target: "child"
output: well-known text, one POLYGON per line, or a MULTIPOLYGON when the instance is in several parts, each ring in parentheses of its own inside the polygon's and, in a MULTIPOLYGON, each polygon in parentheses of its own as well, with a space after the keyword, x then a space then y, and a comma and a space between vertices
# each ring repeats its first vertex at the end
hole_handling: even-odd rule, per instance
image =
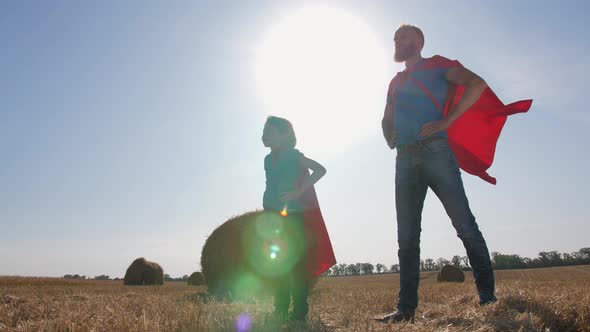
POLYGON ((306 157, 295 148, 296 138, 292 125, 287 119, 271 116, 266 121, 262 138, 263 145, 272 151, 265 157, 264 164, 266 176, 266 189, 264 193, 263 206, 266 211, 272 211, 281 215, 289 231, 282 236, 287 236, 291 233, 303 234, 302 254, 286 274, 280 278, 275 294, 274 302, 275 314, 281 319, 286 319, 292 293, 294 309, 287 319, 297 321, 306 321, 308 312, 308 298, 310 290, 310 282, 336 263, 329 237, 320 211, 313 185, 326 174, 326 169, 319 163, 306 157), (310 176, 309 170, 314 171, 310 176))

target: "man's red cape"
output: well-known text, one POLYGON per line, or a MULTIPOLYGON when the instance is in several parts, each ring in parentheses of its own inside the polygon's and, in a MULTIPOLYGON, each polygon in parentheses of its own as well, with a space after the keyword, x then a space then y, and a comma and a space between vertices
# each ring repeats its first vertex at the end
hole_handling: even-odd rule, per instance
MULTIPOLYGON (((460 168, 469 173, 475 175, 492 184, 496 184, 496 179, 488 174, 487 170, 493 162, 496 145, 502 129, 509 115, 527 112, 532 104, 532 99, 519 101, 506 105, 502 103, 492 90, 488 87, 474 104, 447 129, 449 143, 457 159, 460 168)), ((390 83, 390 91, 395 91, 404 81, 411 72, 423 70, 458 67, 463 66, 457 61, 448 59, 437 55, 420 62, 415 66, 397 74, 390 83)), ((448 97, 443 110, 445 117, 461 98, 465 90, 465 86, 451 84, 448 97)), ((432 95, 418 81, 418 84, 432 100, 432 95)), ((434 101, 439 107, 438 102, 434 101)))
MULTIPOLYGON (((336 261, 331 242, 324 221, 314 187, 313 186, 305 191, 298 201, 304 209, 304 228, 306 240, 306 259, 308 266, 308 270, 312 278, 320 275, 331 267, 336 264, 336 261)), ((310 176, 309 170, 305 167, 301 167, 299 180, 302 181, 310 176)))

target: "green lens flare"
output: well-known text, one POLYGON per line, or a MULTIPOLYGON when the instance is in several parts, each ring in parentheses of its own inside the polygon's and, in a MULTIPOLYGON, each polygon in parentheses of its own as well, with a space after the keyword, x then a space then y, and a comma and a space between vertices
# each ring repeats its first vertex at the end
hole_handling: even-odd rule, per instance
POLYGON ((235 279, 231 288, 233 292, 232 295, 234 298, 243 299, 247 299, 252 297, 259 293, 263 286, 260 279, 254 274, 245 272, 237 276, 237 278, 235 279))
POLYGON ((271 239, 275 238, 283 232, 285 225, 281 217, 277 213, 269 212, 264 212, 257 218, 254 226, 256 234, 249 235, 250 237, 253 236, 263 239, 271 239))
POLYGON ((297 262, 303 257, 305 241, 303 225, 303 220, 292 215, 285 217, 281 217, 275 212, 265 212, 260 215, 250 229, 244 229, 242 235, 242 239, 248 264, 254 273, 262 277, 274 277, 284 275, 290 272, 297 262))

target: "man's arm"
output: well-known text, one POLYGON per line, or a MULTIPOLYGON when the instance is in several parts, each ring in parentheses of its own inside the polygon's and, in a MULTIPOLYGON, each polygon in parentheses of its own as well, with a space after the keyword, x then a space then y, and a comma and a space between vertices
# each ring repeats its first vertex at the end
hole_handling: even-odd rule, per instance
POLYGON ((445 130, 477 101, 487 86, 486 82, 480 77, 466 68, 462 67, 453 67, 447 72, 446 77, 449 82, 458 85, 465 85, 465 91, 462 96, 462 97, 456 105, 443 120, 432 122, 424 125, 420 133, 421 136, 429 136, 437 132, 445 130))
POLYGON ((466 68, 462 67, 454 67, 449 70, 446 76, 448 81, 457 85, 465 85, 465 91, 462 97, 457 104, 454 109, 451 110, 447 116, 450 125, 477 101, 487 86, 486 82, 480 77, 466 68))
POLYGON ((388 97, 387 103, 384 111, 384 115, 382 121, 382 129, 384 137, 389 147, 392 151, 396 146, 397 136, 394 127, 394 105, 392 100, 388 97))

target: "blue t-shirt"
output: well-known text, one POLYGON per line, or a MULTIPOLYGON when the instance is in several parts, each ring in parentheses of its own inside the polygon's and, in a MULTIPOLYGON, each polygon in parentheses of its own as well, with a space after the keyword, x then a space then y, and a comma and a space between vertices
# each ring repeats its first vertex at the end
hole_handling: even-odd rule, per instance
MULTIPOLYGON (((418 70, 410 73, 408 77, 397 90, 394 98, 388 90, 387 103, 394 102, 394 127, 397 133, 397 147, 418 141, 426 138, 418 135, 421 129, 426 123, 443 119, 443 112, 435 105, 431 99, 412 78, 413 77, 428 89, 441 106, 444 106, 447 96, 449 84, 445 76, 450 68, 440 68, 436 69, 418 70)), ((446 130, 432 135, 437 136, 447 137, 446 130)))
POLYGON ((294 191, 297 187, 297 183, 301 177, 300 160, 303 154, 296 149, 288 149, 279 153, 274 160, 271 154, 267 155, 264 160, 264 165, 266 177, 266 187, 263 198, 263 206, 265 210, 281 211, 286 207, 288 212, 300 212, 304 210, 298 201, 281 202, 280 197, 281 193, 294 191))

